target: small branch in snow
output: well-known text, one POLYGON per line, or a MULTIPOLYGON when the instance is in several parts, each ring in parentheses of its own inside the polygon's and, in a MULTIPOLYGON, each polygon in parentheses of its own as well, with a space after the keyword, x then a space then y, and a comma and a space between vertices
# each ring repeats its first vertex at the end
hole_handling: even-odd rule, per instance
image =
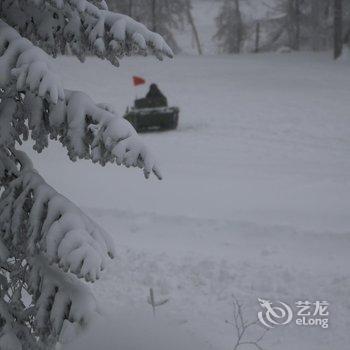
POLYGON ((165 304, 169 301, 169 298, 161 300, 157 302, 156 303, 155 298, 153 288, 150 288, 150 293, 147 300, 148 304, 150 304, 152 307, 154 318, 156 314, 156 307, 158 307, 165 304))
POLYGON ((264 329, 260 336, 252 340, 247 339, 248 330, 253 329, 259 326, 257 319, 253 321, 249 321, 245 318, 243 304, 239 302, 235 295, 232 295, 233 301, 233 320, 231 321, 227 320, 224 322, 232 326, 234 334, 234 345, 233 350, 236 350, 245 345, 250 345, 254 347, 259 350, 263 350, 263 347, 261 346, 261 342, 265 336, 268 330, 264 329))

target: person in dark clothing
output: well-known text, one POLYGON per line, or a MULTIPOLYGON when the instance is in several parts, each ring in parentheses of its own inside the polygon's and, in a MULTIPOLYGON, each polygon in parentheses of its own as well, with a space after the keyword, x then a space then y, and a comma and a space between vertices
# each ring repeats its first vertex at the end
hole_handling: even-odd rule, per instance
POLYGON ((157 85, 153 83, 150 86, 149 92, 147 93, 146 98, 149 102, 150 106, 155 107, 166 107, 167 105, 167 99, 159 89, 157 85))
POLYGON ((164 96, 156 84, 152 83, 150 86, 149 91, 146 96, 146 98, 151 98, 164 97, 164 96))
POLYGON ((167 99, 159 89, 157 85, 153 83, 153 84, 150 85, 150 88, 148 92, 144 98, 139 99, 135 100, 135 107, 138 108, 149 108, 166 107, 168 106, 167 101, 167 99))

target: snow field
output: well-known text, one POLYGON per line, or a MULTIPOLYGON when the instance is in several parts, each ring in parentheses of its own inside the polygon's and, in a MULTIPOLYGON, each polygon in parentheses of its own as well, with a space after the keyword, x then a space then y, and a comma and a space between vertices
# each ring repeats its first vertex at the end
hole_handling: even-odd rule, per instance
POLYGON ((327 55, 302 54, 283 55, 266 54, 235 57, 180 57, 159 63, 152 59, 131 59, 123 61, 120 70, 90 58, 83 66, 72 58, 59 58, 58 62, 66 88, 82 88, 99 102, 113 103, 121 115, 136 95, 141 96, 148 90, 145 86, 135 91, 131 84, 131 75, 142 75, 149 83, 157 82, 171 103, 181 108, 180 125, 178 131, 145 134, 141 137, 153 150, 161 162, 164 179, 161 183, 155 179, 146 182, 139 171, 112 166, 101 168, 84 161, 73 164, 68 161, 62 149, 54 144, 40 156, 33 155, 35 165, 48 182, 79 205, 115 238, 118 258, 111 264, 101 280, 93 286, 98 299, 116 316, 134 312, 142 319, 153 319, 151 307, 146 302, 150 287, 154 289, 156 298, 170 298, 169 302, 157 309, 157 318, 170 325, 173 331, 189 333, 194 340, 216 350, 232 349, 232 329, 224 322, 232 317, 232 293, 247 306, 248 317, 256 317, 258 297, 292 303, 298 300, 328 300, 330 304, 330 329, 291 325, 270 330, 262 343, 266 349, 345 349, 348 343, 349 311, 348 291, 350 286, 348 263, 350 217, 349 212, 350 185, 348 176, 350 168, 349 64, 332 62, 327 55))

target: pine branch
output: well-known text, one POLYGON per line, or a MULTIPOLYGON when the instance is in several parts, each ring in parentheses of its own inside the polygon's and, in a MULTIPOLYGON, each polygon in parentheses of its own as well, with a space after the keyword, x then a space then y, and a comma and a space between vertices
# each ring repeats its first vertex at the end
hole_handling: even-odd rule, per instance
POLYGON ((83 61, 87 52, 101 58, 105 58, 115 65, 119 65, 118 59, 126 55, 139 54, 146 55, 148 48, 158 59, 162 60, 164 56, 173 57, 172 51, 160 35, 149 30, 142 24, 125 15, 112 12, 98 7, 86 0, 32 0, 28 2, 11 0, 4 0, 0 12, 0 17, 6 20, 10 25, 18 27, 21 34, 33 40, 38 41, 45 50, 52 55, 63 54, 68 43, 74 54, 83 61), (41 16, 44 11, 45 17, 41 16))
POLYGON ((40 153, 48 144, 48 138, 57 139, 67 148, 70 159, 74 161, 81 158, 88 159, 103 165, 109 162, 142 168, 146 179, 152 172, 161 180, 161 174, 153 156, 141 141, 133 127, 124 119, 117 116, 110 106, 95 103, 91 98, 82 92, 64 89, 50 56, 65 52, 67 44, 82 61, 86 54, 94 54, 117 65, 124 55, 139 54, 146 55, 149 50, 159 59, 174 54, 159 34, 151 32, 143 25, 126 16, 110 12, 104 2, 80 0, 2 0, 0 4, 0 183, 1 190, 0 207, 0 348, 15 350, 51 349, 57 342, 71 337, 88 323, 98 312, 97 304, 87 285, 81 279, 92 283, 99 278, 109 259, 114 257, 113 241, 104 231, 71 202, 51 188, 34 169, 31 162, 24 153, 16 150, 16 146, 31 137, 34 141, 34 149, 40 153), (24 305, 22 294, 29 293, 33 299, 31 305, 24 305))
POLYGON ((71 333, 70 328, 74 332, 78 332, 89 324, 95 316, 99 313, 96 300, 87 286, 72 276, 60 271, 56 266, 50 265, 48 261, 45 257, 39 255, 29 261, 31 268, 28 278, 28 282, 31 294, 33 295, 33 303, 35 306, 35 323, 37 331, 43 336, 49 334, 59 339, 64 342, 66 336, 71 333))
POLYGON ((32 138, 35 142, 34 149, 40 152, 48 145, 48 137, 59 140, 67 148, 70 159, 74 161, 80 158, 90 159, 103 165, 109 162, 115 162, 119 165, 132 166, 142 168, 147 179, 152 171, 159 179, 163 178, 153 156, 137 135, 131 124, 124 119, 117 116, 112 108, 106 105, 95 104, 89 96, 81 92, 76 91, 64 90, 49 56, 43 51, 22 37, 12 28, 0 19, 0 51, 2 55, 0 59, 0 88, 6 88, 6 92, 1 96, 0 109, 0 114, 2 121, 2 127, 0 131, 0 145, 8 147, 14 147, 16 142, 20 143, 27 139, 30 131, 32 138))
MULTIPOLYGON (((107 233, 83 213, 71 202, 45 183, 41 176, 32 168, 30 162, 23 152, 13 151, 14 161, 18 160, 23 164, 18 176, 7 185, 1 197, 0 206, 0 230, 2 234, 2 239, 8 247, 15 247, 20 242, 27 241, 25 255, 34 257, 41 253, 47 258, 50 264, 56 264, 64 271, 68 271, 87 281, 94 281, 99 278, 100 272, 104 270, 108 259, 114 257, 114 250, 113 243, 107 233)), ((8 248, 11 254, 12 250, 8 248)))
POLYGON ((100 277, 101 272, 106 267, 107 261, 114 256, 114 244, 105 231, 83 213, 76 206, 45 183, 38 173, 33 168, 31 162, 23 152, 2 149, 1 161, 18 169, 10 182, 2 181, 3 190, 0 201, 0 231, 2 251, 1 256, 0 302, 0 327, 2 322, 6 326, 1 328, 0 339, 0 347, 6 349, 5 344, 12 344, 10 349, 16 349, 17 344, 25 344, 25 349, 48 349, 59 340, 63 341, 80 331, 98 314, 97 302, 86 284, 78 279, 83 278, 87 281, 93 282, 100 277), (26 307, 22 301, 23 289, 32 296, 32 304, 26 307))

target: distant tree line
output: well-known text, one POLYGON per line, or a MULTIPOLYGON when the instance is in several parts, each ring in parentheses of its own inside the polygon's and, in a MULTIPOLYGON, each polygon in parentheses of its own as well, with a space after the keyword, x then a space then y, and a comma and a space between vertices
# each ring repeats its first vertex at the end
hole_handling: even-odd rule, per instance
POLYGON ((126 14, 143 23, 153 30, 161 34, 166 40, 172 48, 175 53, 181 50, 173 33, 174 30, 184 29, 183 28, 185 24, 189 24, 192 31, 193 38, 198 52, 200 55, 202 53, 201 42, 200 44, 199 36, 192 13, 192 5, 191 0, 107 0, 108 7, 113 10, 126 14))
POLYGON ((258 20, 252 20, 248 13, 242 12, 242 4, 247 10, 254 0, 224 0, 221 7, 220 12, 216 19, 217 31, 214 39, 218 41, 221 52, 237 54, 243 50, 252 52, 269 51, 285 46, 291 50, 310 49, 317 51, 333 48, 334 52, 334 58, 338 58, 342 53, 343 45, 350 45, 350 1, 338 0, 275 0, 274 2, 264 3, 268 8, 266 17, 258 20))
MULTIPOLYGON (((341 55, 344 45, 350 45, 350 0, 214 0, 219 3, 220 9, 216 21, 217 32, 213 38, 217 43, 220 53, 237 54, 243 52, 256 52, 273 51, 282 47, 295 51, 302 50, 310 50, 319 51, 333 48, 335 59, 341 55), (266 8, 266 13, 263 18, 255 19, 253 15, 254 8, 258 3, 266 8)), ((163 35, 172 48, 177 53, 181 51, 181 47, 176 40, 175 31, 183 29, 186 24, 191 28, 193 41, 199 54, 203 54, 199 35, 192 13, 192 0, 106 0, 109 8, 114 11, 124 13, 145 24, 154 31, 158 32, 163 35)))

